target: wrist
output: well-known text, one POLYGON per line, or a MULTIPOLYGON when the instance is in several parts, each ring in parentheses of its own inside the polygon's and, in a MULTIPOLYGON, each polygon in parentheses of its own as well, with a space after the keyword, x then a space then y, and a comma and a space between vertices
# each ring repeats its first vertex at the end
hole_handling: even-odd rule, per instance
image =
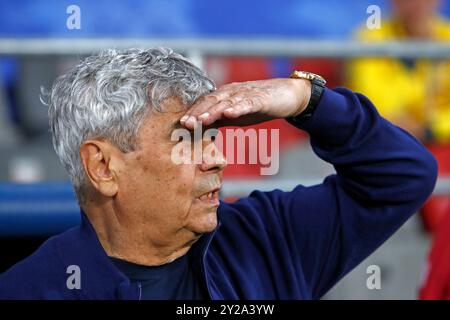
POLYGON ((298 100, 295 105, 296 105, 293 112, 293 113, 289 116, 294 117, 300 114, 305 110, 308 105, 311 98, 311 94, 312 86, 311 81, 304 79, 290 79, 292 83, 294 92, 295 92, 295 96, 298 97, 298 100))
POLYGON ((299 108, 301 111, 288 119, 293 123, 299 124, 305 121, 311 117, 315 111, 323 93, 325 88, 326 82, 324 78, 316 74, 310 72, 300 71, 293 71, 290 77, 291 78, 302 81, 307 80, 309 83, 309 94, 305 94, 303 102, 300 106, 304 108, 299 108), (307 103, 305 108, 304 103, 307 103))

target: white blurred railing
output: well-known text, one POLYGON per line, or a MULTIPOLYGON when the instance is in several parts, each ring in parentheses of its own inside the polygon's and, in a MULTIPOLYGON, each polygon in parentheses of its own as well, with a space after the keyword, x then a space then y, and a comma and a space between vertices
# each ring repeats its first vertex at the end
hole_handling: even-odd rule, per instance
POLYGON ((343 58, 363 56, 382 56, 412 58, 423 57, 437 59, 450 57, 450 44, 431 42, 383 42, 373 43, 342 40, 315 40, 293 39, 181 39, 138 39, 90 38, 84 39, 32 38, 28 39, 8 38, 0 38, 0 55, 71 55, 88 54, 108 48, 151 47, 165 46, 190 55, 203 56, 207 55, 218 56, 230 55, 235 56, 284 56, 307 57, 328 57, 343 58))

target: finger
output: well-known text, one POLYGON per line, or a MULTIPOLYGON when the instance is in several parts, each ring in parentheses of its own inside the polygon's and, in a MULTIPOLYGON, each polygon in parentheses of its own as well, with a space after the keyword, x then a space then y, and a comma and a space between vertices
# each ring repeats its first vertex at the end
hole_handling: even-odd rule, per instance
POLYGON ((229 118, 237 118, 242 116, 248 114, 255 112, 252 108, 252 107, 247 104, 243 103, 241 103, 226 109, 223 112, 224 117, 229 118))
POLYGON ((221 101, 226 99, 235 94, 237 88, 242 87, 242 83, 234 82, 223 85, 219 88, 213 92, 204 96, 196 101, 186 112, 184 116, 179 120, 183 124, 192 116, 190 120, 191 124, 195 121, 198 116, 206 112, 211 106, 215 105, 221 101))
POLYGON ((194 129, 195 123, 200 122, 205 125, 208 125, 221 117, 223 110, 231 107, 240 101, 233 97, 230 97, 226 99, 219 101, 215 104, 208 106, 208 109, 204 109, 202 113, 198 114, 198 110, 190 113, 188 118, 180 121, 186 128, 190 129, 194 129))
POLYGON ((203 114, 210 106, 215 104, 220 101, 218 97, 219 96, 213 95, 215 96, 210 96, 202 98, 202 101, 195 106, 191 106, 186 112, 184 116, 180 118, 180 123, 189 129, 193 129, 195 128, 198 121, 197 117, 199 114, 203 114))
POLYGON ((202 122, 202 124, 207 125, 209 125, 222 118, 224 110, 232 108, 240 104, 243 98, 240 96, 233 96, 225 100, 221 101, 207 110, 207 111, 197 117, 198 120, 202 122))
POLYGON ((199 115, 204 113, 212 106, 223 100, 228 98, 231 93, 227 91, 223 91, 217 90, 214 92, 206 95, 199 99, 187 110, 185 114, 180 120, 182 124, 187 121, 192 116, 194 121, 199 115))

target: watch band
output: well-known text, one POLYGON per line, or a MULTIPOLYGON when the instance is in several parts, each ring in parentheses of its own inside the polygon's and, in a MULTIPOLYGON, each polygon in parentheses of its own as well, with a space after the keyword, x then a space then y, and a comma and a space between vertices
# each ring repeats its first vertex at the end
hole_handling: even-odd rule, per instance
POLYGON ((323 93, 326 83, 324 78, 316 74, 308 72, 300 71, 293 71, 290 77, 291 78, 311 80, 311 96, 309 102, 307 106, 301 113, 296 116, 285 119, 294 125, 301 124, 312 116, 316 108, 319 103, 323 93))

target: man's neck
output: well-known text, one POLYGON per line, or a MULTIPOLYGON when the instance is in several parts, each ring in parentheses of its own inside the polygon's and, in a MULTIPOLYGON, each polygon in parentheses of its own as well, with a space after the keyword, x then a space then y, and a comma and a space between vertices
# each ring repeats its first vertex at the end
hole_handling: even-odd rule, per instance
POLYGON ((92 225, 104 250, 108 256, 116 258, 137 264, 149 266, 156 266, 169 263, 186 254, 194 243, 198 240, 199 236, 192 233, 186 230, 180 230, 171 234, 162 235, 158 230, 153 230, 147 226, 141 224, 133 225, 125 225, 119 222, 114 212, 105 213, 105 209, 93 208, 89 210, 85 210, 86 214, 92 225))

